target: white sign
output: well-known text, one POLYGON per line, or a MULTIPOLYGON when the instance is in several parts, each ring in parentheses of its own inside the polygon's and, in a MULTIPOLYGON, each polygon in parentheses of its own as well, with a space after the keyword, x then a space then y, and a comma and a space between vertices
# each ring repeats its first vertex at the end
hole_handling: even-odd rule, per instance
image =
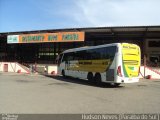
POLYGON ((7 43, 19 43, 19 35, 8 35, 7 38, 7 43))

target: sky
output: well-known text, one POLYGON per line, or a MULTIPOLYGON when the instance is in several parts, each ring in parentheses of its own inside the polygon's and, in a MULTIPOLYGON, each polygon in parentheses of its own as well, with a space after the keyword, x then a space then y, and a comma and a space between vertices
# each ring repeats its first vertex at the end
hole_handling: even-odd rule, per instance
POLYGON ((156 25, 160 25, 160 0, 0 0, 0 33, 6 32, 27 31, 35 30, 58 29, 71 28, 92 27, 125 26, 137 26, 156 25))

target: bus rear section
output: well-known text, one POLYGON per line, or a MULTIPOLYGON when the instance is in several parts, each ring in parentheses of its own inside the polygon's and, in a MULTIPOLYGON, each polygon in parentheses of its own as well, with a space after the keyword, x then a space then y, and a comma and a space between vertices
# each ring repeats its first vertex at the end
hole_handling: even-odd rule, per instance
POLYGON ((117 82, 120 83, 129 83, 138 82, 139 80, 140 66, 141 62, 140 64, 141 58, 141 52, 139 46, 135 45, 136 44, 122 43, 121 46, 121 53, 119 57, 122 57, 118 59, 120 59, 119 64, 117 67, 117 76, 118 74, 117 79, 118 77, 117 82))

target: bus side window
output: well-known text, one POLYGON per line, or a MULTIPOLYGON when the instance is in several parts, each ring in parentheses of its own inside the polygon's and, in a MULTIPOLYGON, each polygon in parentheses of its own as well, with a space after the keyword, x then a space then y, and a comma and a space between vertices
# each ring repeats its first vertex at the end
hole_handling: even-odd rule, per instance
POLYGON ((74 53, 72 52, 70 53, 68 53, 67 61, 71 61, 74 60, 74 53))
POLYGON ((115 46, 111 46, 113 47, 110 47, 107 49, 108 57, 113 59, 115 55, 115 54, 117 51, 117 47, 115 46))
POLYGON ((83 51, 79 51, 75 52, 74 56, 74 60, 83 60, 83 51))
POLYGON ((87 50, 86 52, 86 56, 85 56, 87 60, 96 60, 98 55, 97 51, 95 50, 89 49, 91 50, 87 50))
POLYGON ((64 54, 62 62, 65 62, 63 61, 67 62, 73 60, 74 60, 74 53, 72 52, 68 53, 66 53, 64 54))

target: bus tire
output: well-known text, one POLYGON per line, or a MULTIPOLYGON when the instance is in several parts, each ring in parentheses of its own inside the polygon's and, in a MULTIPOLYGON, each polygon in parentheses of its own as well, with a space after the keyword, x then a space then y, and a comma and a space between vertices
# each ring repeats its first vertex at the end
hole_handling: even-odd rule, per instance
POLYGON ((87 76, 88 81, 92 83, 94 82, 94 80, 93 73, 91 72, 89 72, 87 76))
POLYGON ((65 72, 66 71, 62 70, 62 76, 65 78, 66 77, 65 72))
POLYGON ((100 73, 96 73, 94 77, 94 79, 96 83, 97 86, 101 86, 102 84, 101 77, 100 73))

